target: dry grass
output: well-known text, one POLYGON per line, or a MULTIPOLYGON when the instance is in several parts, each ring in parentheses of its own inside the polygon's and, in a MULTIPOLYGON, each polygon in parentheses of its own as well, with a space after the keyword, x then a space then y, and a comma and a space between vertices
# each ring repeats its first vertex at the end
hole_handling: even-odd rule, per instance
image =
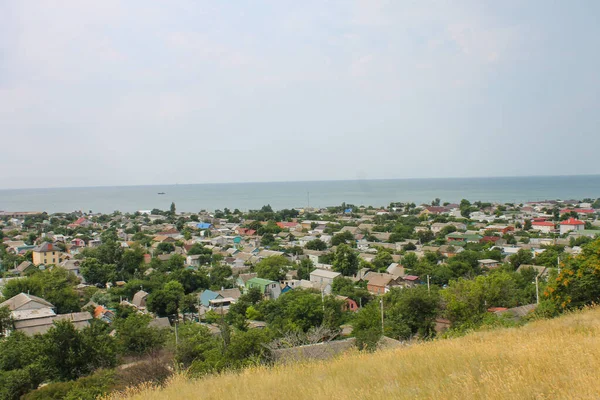
POLYGON ((424 343, 404 348, 371 354, 351 353, 334 360, 282 366, 253 368, 237 373, 229 373, 192 381, 177 375, 164 389, 143 388, 133 389, 127 394, 113 399, 244 399, 267 399, 279 397, 294 399, 418 399, 600 399, 600 307, 583 312, 571 314, 555 320, 533 322, 521 328, 509 329, 475 333, 461 338, 424 343))

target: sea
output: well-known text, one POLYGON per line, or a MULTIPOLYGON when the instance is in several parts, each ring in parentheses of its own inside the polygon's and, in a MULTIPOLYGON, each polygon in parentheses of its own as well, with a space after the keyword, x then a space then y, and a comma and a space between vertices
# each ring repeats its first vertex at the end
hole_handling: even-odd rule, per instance
POLYGON ((115 211, 132 212, 157 208, 165 211, 174 202, 178 211, 197 212, 203 210, 212 211, 226 207, 232 210, 237 208, 243 211, 258 209, 268 204, 275 209, 335 206, 343 203, 379 207, 386 206, 393 202, 429 203, 437 197, 443 202, 458 202, 463 198, 472 201, 523 203, 542 200, 600 198, 600 175, 565 176, 417 179, 270 182, 266 183, 183 184, 169 185, 59 188, 19 189, 0 189, 0 211, 45 211, 49 213, 78 211, 107 213, 115 211))

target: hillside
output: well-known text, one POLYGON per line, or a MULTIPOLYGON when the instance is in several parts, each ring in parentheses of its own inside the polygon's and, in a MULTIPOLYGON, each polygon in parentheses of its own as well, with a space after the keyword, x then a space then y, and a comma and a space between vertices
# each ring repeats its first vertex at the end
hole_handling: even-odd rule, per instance
POLYGON ((260 367, 198 380, 188 380, 180 375, 162 390, 145 389, 132 391, 128 396, 112 398, 143 399, 267 399, 280 397, 298 399, 410 399, 416 398, 455 399, 486 398, 495 399, 600 398, 600 384, 597 379, 600 368, 600 307, 556 319, 533 322, 521 328, 479 332, 455 339, 441 340, 373 354, 348 354, 335 360, 274 367, 260 367))

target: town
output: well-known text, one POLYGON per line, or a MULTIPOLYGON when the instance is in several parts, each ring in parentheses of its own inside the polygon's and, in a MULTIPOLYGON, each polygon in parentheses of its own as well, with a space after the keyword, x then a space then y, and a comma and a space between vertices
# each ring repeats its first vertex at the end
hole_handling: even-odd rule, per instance
POLYGON ((159 382, 171 375, 173 362, 197 375, 269 362, 286 362, 295 357, 324 358, 354 346, 364 350, 408 345, 412 342, 460 334, 482 326, 514 326, 526 323, 531 316, 552 316, 590 301, 590 293, 572 293, 567 281, 586 254, 586 246, 600 246, 600 199, 551 200, 520 204, 502 204, 464 201, 454 204, 435 199, 429 204, 393 203, 381 208, 343 204, 331 207, 274 210, 268 205, 245 212, 227 209, 194 213, 178 212, 173 202, 169 210, 143 210, 133 213, 91 214, 0 211, 0 293, 0 398, 45 398, 53 390, 88 390, 89 397, 148 381, 159 382), (81 383, 102 373, 103 383, 81 383), (57 381, 69 381, 72 386, 54 386, 57 381))

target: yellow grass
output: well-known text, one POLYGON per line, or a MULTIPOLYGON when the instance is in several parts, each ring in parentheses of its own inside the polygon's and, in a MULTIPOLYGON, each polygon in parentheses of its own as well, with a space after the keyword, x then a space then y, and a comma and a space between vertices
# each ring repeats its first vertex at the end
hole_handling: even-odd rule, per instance
POLYGON ((419 344, 409 347, 370 354, 350 353, 334 360, 273 367, 257 367, 237 373, 229 373, 197 380, 190 380, 181 375, 176 377, 164 389, 142 388, 134 389, 122 397, 113 395, 113 399, 244 399, 349 399, 499 399, 600 399, 600 307, 553 320, 533 322, 521 328, 474 333, 461 338, 419 344))

